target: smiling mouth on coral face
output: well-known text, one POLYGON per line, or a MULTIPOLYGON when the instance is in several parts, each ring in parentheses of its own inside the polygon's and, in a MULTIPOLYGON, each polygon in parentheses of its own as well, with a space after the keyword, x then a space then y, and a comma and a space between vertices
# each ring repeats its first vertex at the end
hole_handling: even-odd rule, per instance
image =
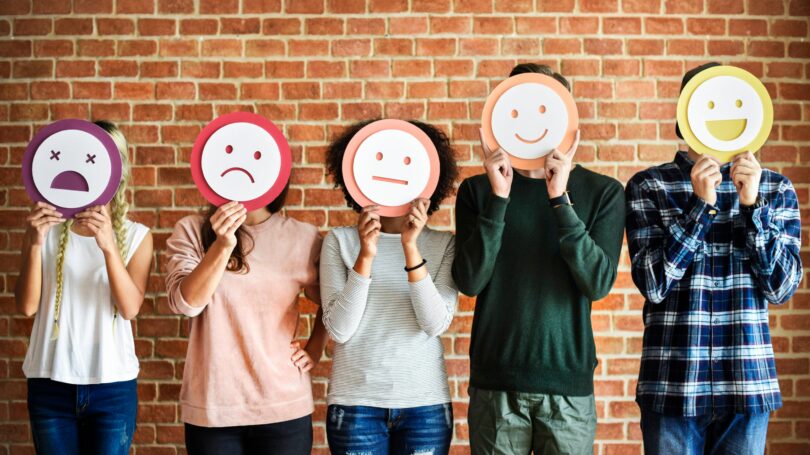
POLYGON ((733 140, 739 137, 744 132, 747 125, 747 119, 743 118, 741 119, 713 120, 706 121, 706 126, 709 132, 716 138, 720 140, 727 141, 733 140))
POLYGON ((549 129, 545 129, 543 133, 537 138, 532 140, 533 139, 525 139, 517 133, 515 133, 515 137, 519 140, 525 143, 530 144, 534 144, 540 141, 547 135, 549 129))
POLYGON ((242 172, 247 175, 250 179, 251 183, 255 183, 254 177, 246 170, 242 168, 238 167, 233 167, 224 171, 221 175, 221 177, 223 177, 227 174, 233 171, 238 171, 242 172))
POLYGON ((408 185, 408 181, 404 180, 378 176, 372 176, 372 180, 384 182, 388 183, 392 183, 402 185, 408 185))

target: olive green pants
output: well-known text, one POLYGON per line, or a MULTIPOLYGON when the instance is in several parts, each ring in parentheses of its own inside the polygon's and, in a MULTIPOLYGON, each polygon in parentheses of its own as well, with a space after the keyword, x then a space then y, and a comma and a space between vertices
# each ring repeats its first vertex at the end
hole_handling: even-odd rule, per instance
POLYGON ((468 416, 471 451, 472 455, 508 455, 519 454, 554 455, 559 454, 592 455, 596 426, 595 400, 593 395, 581 397, 528 393, 483 390, 469 387, 470 402, 468 416))

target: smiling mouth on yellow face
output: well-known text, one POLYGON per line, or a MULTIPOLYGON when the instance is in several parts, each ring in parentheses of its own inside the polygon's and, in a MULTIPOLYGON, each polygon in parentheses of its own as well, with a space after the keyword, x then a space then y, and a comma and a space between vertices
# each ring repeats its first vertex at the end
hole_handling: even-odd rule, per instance
POLYGON ((740 119, 714 120, 706 120, 706 126, 709 132, 716 138, 720 140, 727 141, 733 140, 740 136, 744 132, 747 125, 747 119, 744 118, 740 119))

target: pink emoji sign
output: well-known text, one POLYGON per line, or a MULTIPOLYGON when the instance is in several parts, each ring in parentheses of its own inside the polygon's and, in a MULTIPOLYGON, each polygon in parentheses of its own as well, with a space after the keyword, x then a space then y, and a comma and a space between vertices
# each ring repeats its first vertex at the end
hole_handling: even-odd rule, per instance
POLYGON ((519 169, 531 170, 543 167, 546 155, 552 152, 555 148, 564 152, 573 144, 578 126, 578 110, 571 94, 560 82, 549 76, 536 73, 525 73, 508 78, 497 86, 486 100, 482 115, 482 127, 484 140, 493 151, 500 147, 509 155, 513 166, 519 169))
POLYGON ((389 217, 405 215, 409 210, 411 202, 418 198, 430 198, 437 186, 440 170, 439 158, 435 146, 427 135, 416 126, 406 121, 393 119, 385 119, 371 123, 360 130, 350 141, 344 154, 342 165, 343 176, 346 187, 353 198, 360 206, 380 205, 380 215, 389 217))
POLYGON ((52 123, 39 130, 27 147, 23 157, 22 168, 24 186, 31 199, 36 202, 43 201, 53 205, 65 218, 70 218, 90 206, 107 204, 114 196, 120 184, 122 173, 122 163, 118 148, 112 138, 105 130, 91 122, 75 119, 66 119, 52 123))
POLYGON ((230 201, 239 201, 250 211, 268 205, 282 192, 290 177, 292 159, 290 148, 280 129, 270 121, 260 115, 246 112, 238 112, 220 116, 205 127, 197 138, 193 146, 191 157, 191 170, 194 181, 203 196, 211 203, 218 206, 230 201))

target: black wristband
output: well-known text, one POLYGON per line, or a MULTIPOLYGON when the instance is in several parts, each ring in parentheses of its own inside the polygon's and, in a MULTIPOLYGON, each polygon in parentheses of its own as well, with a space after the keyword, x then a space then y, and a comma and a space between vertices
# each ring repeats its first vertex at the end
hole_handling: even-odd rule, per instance
POLYGON ((423 258, 422 262, 419 264, 413 267, 404 267, 404 269, 406 272, 410 272, 418 269, 422 267, 427 264, 427 259, 425 259, 423 258))
POLYGON ((549 201, 550 205, 554 208, 564 205, 573 205, 570 198, 569 194, 566 190, 561 197, 550 198, 549 201))

